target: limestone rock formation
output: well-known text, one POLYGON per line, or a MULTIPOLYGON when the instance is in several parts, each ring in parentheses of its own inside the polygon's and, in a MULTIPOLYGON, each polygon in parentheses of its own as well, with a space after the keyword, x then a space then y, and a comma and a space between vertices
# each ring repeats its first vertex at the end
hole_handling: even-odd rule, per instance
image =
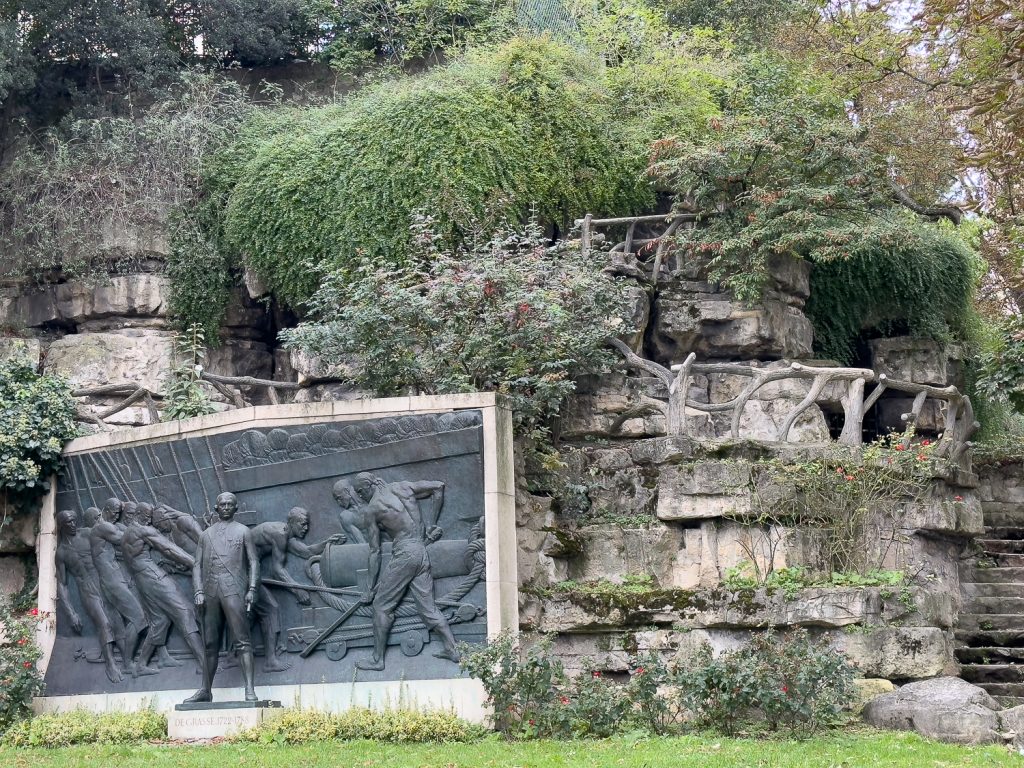
POLYGON ((956 677, 941 677, 907 684, 896 691, 876 697, 866 704, 863 711, 864 720, 875 727, 893 730, 914 730, 926 737, 953 743, 968 744, 998 743, 1002 741, 1000 731, 999 704, 982 689, 956 677))

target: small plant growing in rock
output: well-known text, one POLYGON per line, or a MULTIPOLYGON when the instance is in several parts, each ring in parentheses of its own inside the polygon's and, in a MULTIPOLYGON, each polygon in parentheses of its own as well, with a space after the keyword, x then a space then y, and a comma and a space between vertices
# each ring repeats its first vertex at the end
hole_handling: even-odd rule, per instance
POLYGON ((175 365, 168 376, 166 388, 166 403, 162 414, 165 421, 184 419, 209 414, 215 410, 213 404, 201 385, 201 378, 206 354, 204 330, 201 325, 194 323, 185 331, 174 335, 174 349, 175 365))

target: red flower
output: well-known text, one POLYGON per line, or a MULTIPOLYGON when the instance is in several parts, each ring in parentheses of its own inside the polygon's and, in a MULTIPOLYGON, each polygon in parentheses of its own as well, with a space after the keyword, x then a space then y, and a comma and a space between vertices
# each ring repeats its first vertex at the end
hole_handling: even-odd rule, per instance
POLYGON ((39 612, 37 608, 33 608, 27 613, 31 616, 38 616, 39 612))
POLYGON ((531 719, 527 722, 529 722, 529 725, 533 726, 536 724, 534 719, 531 719))
POLYGON ((842 467, 838 467, 836 471, 837 471, 837 473, 841 475, 844 474, 844 470, 842 467))
POLYGON ((26 644, 28 639, 24 638, 20 638, 17 642, 17 644, 22 646, 26 644))
POLYGON ((926 461, 928 457, 923 454, 918 454, 916 458, 917 458, 918 461, 926 461))
POLYGON ((921 444, 922 446, 926 447, 931 445, 931 441, 927 439, 924 439, 921 444))
POLYGON ((788 693, 788 686, 784 685, 781 687, 781 691, 784 693, 788 693))
POLYGON ((564 705, 568 705, 570 701, 568 697, 564 696, 560 697, 560 702, 564 705))
POLYGON ((28 669, 32 668, 32 663, 28 661, 27 661, 23 663, 23 668, 28 669))
POLYGON ((897 444, 894 449, 897 451, 901 451, 901 452, 905 450, 905 446, 901 445, 903 444, 897 444))
POLYGON ((854 481, 855 479, 856 478, 852 475, 846 475, 845 478, 846 481, 854 481))
POLYGON ((954 501, 958 502, 962 502, 963 501, 963 497, 959 495, 955 495, 957 496, 954 496, 954 501))
POLYGON ((599 678, 601 675, 602 674, 598 671, 594 671, 593 670, 592 675, 595 678, 599 678))

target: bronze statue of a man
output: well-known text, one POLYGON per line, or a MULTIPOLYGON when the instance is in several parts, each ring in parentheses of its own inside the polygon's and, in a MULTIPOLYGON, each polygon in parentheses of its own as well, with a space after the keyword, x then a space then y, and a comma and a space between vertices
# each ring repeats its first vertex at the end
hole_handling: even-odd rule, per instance
POLYGON ((370 473, 360 473, 356 478, 353 489, 365 503, 366 529, 369 547, 369 581, 367 591, 361 599, 364 604, 372 604, 374 647, 372 659, 356 662, 356 667, 366 670, 383 670, 385 665, 384 656, 388 637, 395 618, 395 612, 407 592, 411 595, 421 619, 428 629, 437 632, 445 648, 434 655, 457 663, 459 659, 455 641, 447 621, 436 605, 433 593, 433 582, 426 545, 440 538, 443 532, 436 524, 444 498, 444 483, 436 481, 399 482, 389 483, 370 473), (381 535, 387 533, 393 541, 392 556, 381 574, 381 535), (423 521, 418 502, 422 499, 431 501, 429 522, 423 521))
POLYGON ((233 493, 221 493, 216 500, 217 520, 200 535, 192 573, 195 604, 202 609, 205 650, 202 687, 185 702, 192 703, 212 701, 212 685, 217 667, 223 629, 226 622, 236 640, 244 679, 246 701, 258 701, 254 689, 254 662, 250 628, 250 616, 259 583, 259 557, 249 528, 233 519, 237 510, 237 499, 233 493))

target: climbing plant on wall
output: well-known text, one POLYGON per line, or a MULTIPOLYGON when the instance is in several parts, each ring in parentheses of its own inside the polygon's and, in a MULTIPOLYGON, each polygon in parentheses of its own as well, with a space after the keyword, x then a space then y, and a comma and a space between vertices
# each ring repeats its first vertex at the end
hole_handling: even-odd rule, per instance
POLYGON ((61 378, 38 374, 31 365, 23 360, 16 358, 0 363, 0 491, 14 508, 29 509, 49 490, 51 477, 60 469, 63 444, 76 435, 75 408, 69 384, 61 378))

